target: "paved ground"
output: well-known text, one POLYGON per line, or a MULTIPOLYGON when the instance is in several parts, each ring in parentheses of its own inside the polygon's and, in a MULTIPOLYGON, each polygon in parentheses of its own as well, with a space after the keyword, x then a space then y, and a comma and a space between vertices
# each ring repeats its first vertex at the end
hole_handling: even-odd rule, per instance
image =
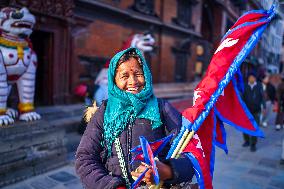
MULTIPOLYGON (((284 130, 279 131, 275 131, 274 127, 262 128, 265 134, 265 139, 259 139, 257 146, 257 151, 253 153, 249 151, 249 148, 245 148, 241 146, 243 142, 241 133, 226 125, 227 133, 227 141, 229 152, 228 156, 222 151, 216 147, 214 182, 214 188, 217 189, 284 189, 284 165, 279 164, 281 149, 281 140, 284 136, 284 130)), ((62 168, 28 179, 17 184, 5 187, 2 189, 82 189, 82 186, 74 171, 74 153, 70 153, 68 158, 70 163, 62 168)), ((173 101, 174 105, 180 109, 184 109, 184 101, 173 101)), ((73 135, 69 137, 76 138, 73 135)))
POLYGON ((281 140, 284 136, 284 131, 275 131, 274 127, 266 128, 262 128, 265 134, 265 139, 259 139, 256 152, 250 152, 249 148, 245 148, 241 146, 243 142, 242 138, 242 134, 231 127, 227 126, 227 140, 229 151, 228 155, 225 155, 224 152, 219 149, 216 150, 216 157, 214 180, 214 187, 218 189, 284 189, 284 165, 280 165, 279 163, 281 151, 281 140))

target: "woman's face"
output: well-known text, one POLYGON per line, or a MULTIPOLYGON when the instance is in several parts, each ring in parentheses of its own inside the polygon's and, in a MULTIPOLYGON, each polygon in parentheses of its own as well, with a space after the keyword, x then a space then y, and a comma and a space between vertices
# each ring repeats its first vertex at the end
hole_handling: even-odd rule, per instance
POLYGON ((115 80, 115 84, 118 85, 116 86, 122 90, 135 94, 139 93, 144 87, 145 85, 145 80, 143 71, 140 65, 136 59, 132 57, 129 60, 122 63, 117 67, 116 71, 115 80))

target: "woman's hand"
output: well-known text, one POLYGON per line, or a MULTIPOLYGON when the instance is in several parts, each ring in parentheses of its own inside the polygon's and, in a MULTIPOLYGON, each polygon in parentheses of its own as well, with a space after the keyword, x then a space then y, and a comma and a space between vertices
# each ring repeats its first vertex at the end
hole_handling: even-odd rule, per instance
MULTIPOLYGON (((172 179, 173 175, 172 170, 170 166, 163 163, 159 161, 156 161, 156 164, 160 178, 161 181, 169 179, 172 179)), ((154 183, 154 179, 152 173, 152 169, 150 168, 146 173, 144 179, 142 180, 148 184, 146 185, 153 185, 154 183)), ((131 172, 131 175, 138 178, 145 169, 147 169, 147 164, 146 166, 143 162, 136 170, 135 172, 131 172)))

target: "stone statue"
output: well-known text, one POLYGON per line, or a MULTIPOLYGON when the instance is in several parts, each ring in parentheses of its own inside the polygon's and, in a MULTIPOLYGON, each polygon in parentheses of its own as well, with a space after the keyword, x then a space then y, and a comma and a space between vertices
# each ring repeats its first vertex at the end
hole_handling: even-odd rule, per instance
POLYGON ((15 109, 7 108, 7 99, 11 89, 12 84, 16 84, 18 89, 19 99, 18 109, 19 113, 19 119, 25 121, 39 120, 42 117, 34 111, 34 104, 35 83, 36 75, 37 57, 34 51, 33 51, 29 37, 33 30, 33 27, 35 23, 35 17, 31 14, 27 8, 17 9, 9 7, 1 8, 0 15, 0 86, 0 126, 6 125, 14 123, 14 119, 17 117, 18 113, 15 109))

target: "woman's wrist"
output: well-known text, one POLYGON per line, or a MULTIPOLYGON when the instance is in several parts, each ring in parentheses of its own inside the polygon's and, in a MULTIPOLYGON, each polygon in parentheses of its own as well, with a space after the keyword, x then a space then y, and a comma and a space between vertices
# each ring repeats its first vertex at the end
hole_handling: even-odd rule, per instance
POLYGON ((127 189, 126 186, 122 185, 120 185, 115 188, 117 189, 127 189))
POLYGON ((173 172, 171 166, 168 164, 163 163, 161 162, 157 162, 157 166, 159 174, 161 178, 161 180, 169 180, 173 178, 173 172))

